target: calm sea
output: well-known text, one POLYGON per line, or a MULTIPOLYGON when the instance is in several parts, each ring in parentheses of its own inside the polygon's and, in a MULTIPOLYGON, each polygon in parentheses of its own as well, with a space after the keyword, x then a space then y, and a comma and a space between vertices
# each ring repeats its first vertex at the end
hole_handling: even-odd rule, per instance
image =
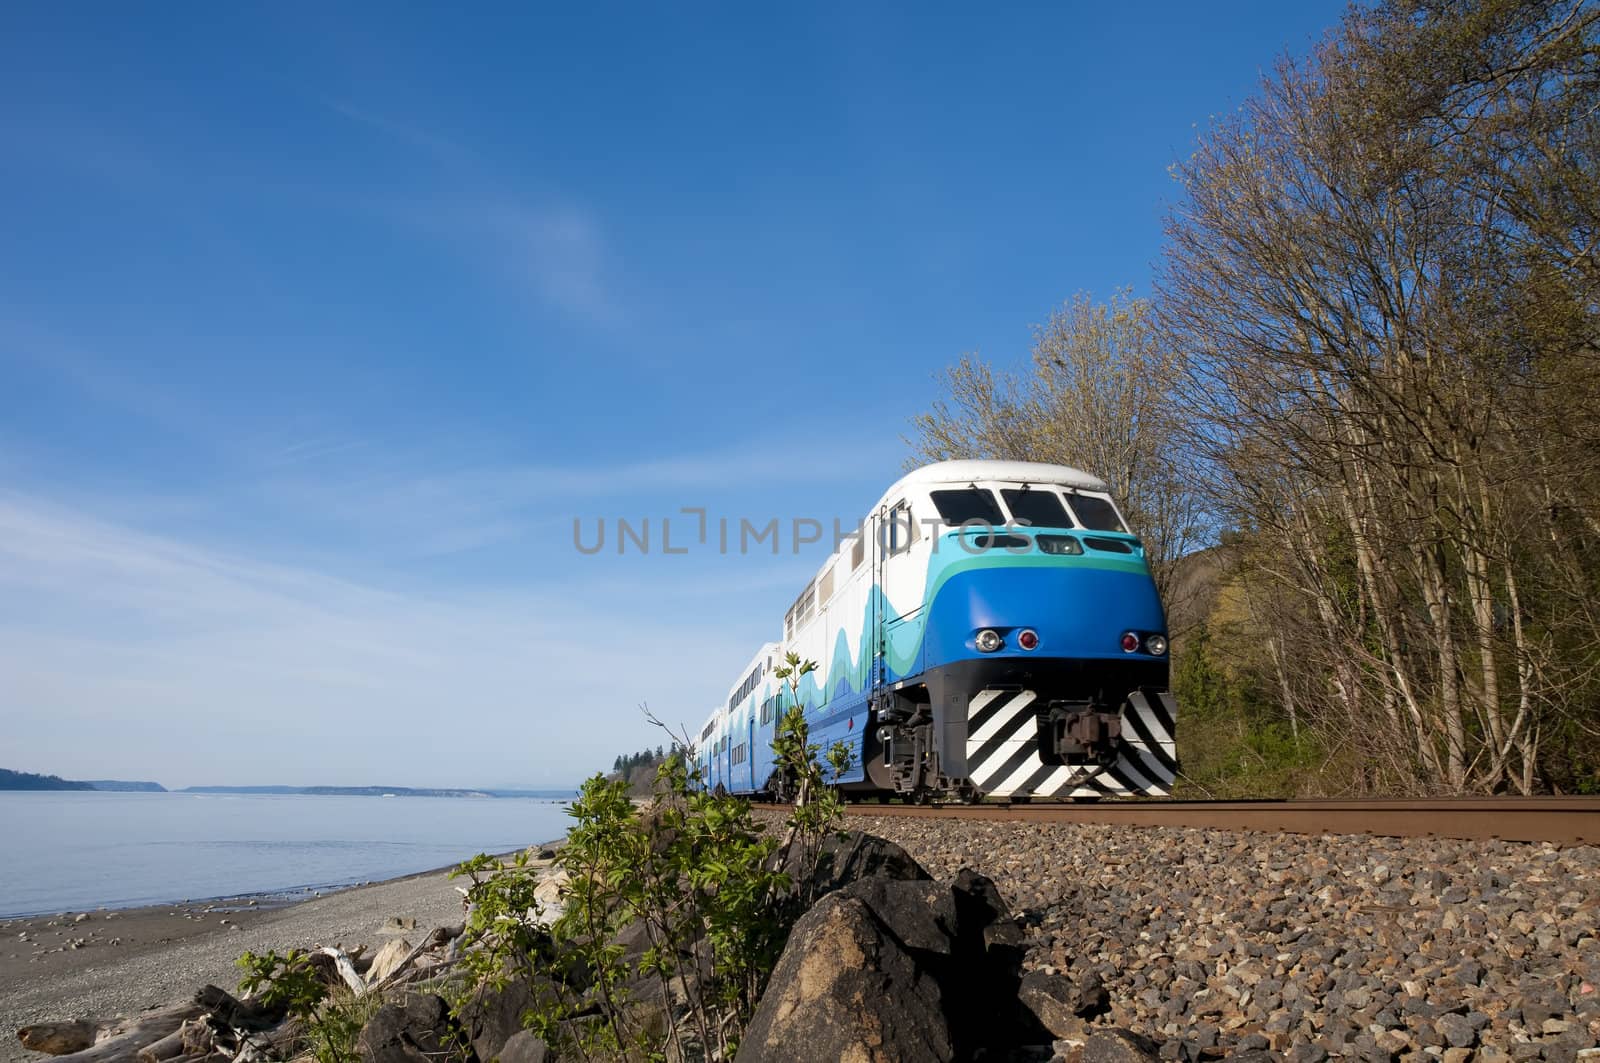
POLYGON ((452 798, 0 791, 0 917, 152 904, 259 893, 278 893, 389 878, 453 864, 480 852, 500 853, 564 836, 570 823, 563 802, 525 798, 452 798))

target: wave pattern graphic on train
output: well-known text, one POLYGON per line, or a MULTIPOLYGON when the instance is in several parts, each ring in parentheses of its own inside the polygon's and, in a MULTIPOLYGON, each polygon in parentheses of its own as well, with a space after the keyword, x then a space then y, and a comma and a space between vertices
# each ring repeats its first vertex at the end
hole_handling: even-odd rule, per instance
POLYGON ((807 585, 784 617, 783 638, 760 647, 700 732, 693 752, 708 787, 743 794, 782 796, 769 743, 790 693, 774 674, 789 652, 818 665, 798 686, 813 741, 825 750, 840 741, 851 751, 851 769, 835 781, 851 797, 899 795, 913 800, 1167 795, 1176 776, 1175 702, 1169 690, 1166 619, 1139 540, 1127 528, 1101 479, 1070 467, 1029 462, 955 461, 923 466, 896 482, 807 585))

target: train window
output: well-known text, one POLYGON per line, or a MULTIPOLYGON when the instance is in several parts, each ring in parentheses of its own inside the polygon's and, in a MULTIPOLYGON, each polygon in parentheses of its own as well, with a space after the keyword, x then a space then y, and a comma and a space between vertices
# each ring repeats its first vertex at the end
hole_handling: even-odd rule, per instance
POLYGON ((826 602, 832 598, 834 586, 834 571, 831 566, 823 577, 821 581, 818 597, 820 602, 826 602))
POLYGON ((1084 552, 1081 544, 1074 536, 1041 534, 1036 537, 1036 542, 1043 553, 1055 555, 1080 555, 1084 552))
POLYGON ((1125 527, 1108 499, 1074 493, 1068 496, 1073 513, 1084 528, 1093 531, 1125 532, 1125 527))
POLYGON ((814 599, 815 586, 809 584, 791 607, 786 617, 786 629, 792 634, 793 629, 798 627, 810 617, 814 599))
POLYGON ((864 557, 864 537, 860 535, 855 536, 852 551, 852 555, 851 566, 852 570, 859 568, 863 561, 864 557))
POLYGON ((1069 528, 1074 526, 1058 496, 1054 491, 1034 489, 1002 489, 1001 494, 1014 519, 1030 527, 1051 528, 1069 528))
POLYGON ((906 551, 917 538, 917 531, 913 515, 908 504, 901 502, 891 508, 888 518, 887 535, 887 551, 890 556, 906 551))
POLYGON ((958 526, 974 521, 987 523, 992 526, 1002 525, 1006 521, 991 490, 972 487, 960 489, 939 490, 931 492, 931 497, 942 521, 947 525, 958 526))

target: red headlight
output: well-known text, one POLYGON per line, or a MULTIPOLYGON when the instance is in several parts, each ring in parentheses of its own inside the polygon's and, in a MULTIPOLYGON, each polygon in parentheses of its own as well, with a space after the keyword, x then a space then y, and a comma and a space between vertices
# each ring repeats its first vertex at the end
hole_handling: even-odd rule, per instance
POLYGON ((1019 646, 1025 650, 1033 650, 1037 647, 1039 640, 1036 632, 1030 629, 1025 629, 1018 634, 1017 642, 1019 646))
POLYGON ((1126 632, 1121 637, 1120 645, 1124 652, 1132 653, 1138 651, 1141 640, 1137 634, 1132 632, 1126 632))

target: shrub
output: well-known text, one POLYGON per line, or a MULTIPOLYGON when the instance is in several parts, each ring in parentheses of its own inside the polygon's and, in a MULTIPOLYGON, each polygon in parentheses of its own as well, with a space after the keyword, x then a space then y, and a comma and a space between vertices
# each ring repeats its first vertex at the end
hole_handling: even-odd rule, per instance
MULTIPOLYGON (((828 787, 799 702, 797 681, 815 666, 791 656, 780 677, 789 679, 793 702, 775 733, 773 748, 782 772, 793 781, 796 802, 781 841, 755 819, 747 801, 707 791, 677 742, 657 771, 651 804, 641 808, 629 800, 626 781, 595 776, 586 782, 568 812, 576 822, 555 860, 566 876, 560 915, 552 920, 534 898, 538 871, 523 854, 507 862, 479 855, 456 870, 472 879, 458 1013, 483 991, 522 977, 534 987, 535 1002, 522 1021, 555 1049, 583 1058, 731 1059, 794 921, 811 898, 798 896, 784 866, 814 867, 817 847, 840 822, 843 805, 828 787), (617 940, 626 927, 629 946, 617 940)), ((838 745, 828 753, 828 769, 834 778, 849 768, 849 753, 838 745)))

